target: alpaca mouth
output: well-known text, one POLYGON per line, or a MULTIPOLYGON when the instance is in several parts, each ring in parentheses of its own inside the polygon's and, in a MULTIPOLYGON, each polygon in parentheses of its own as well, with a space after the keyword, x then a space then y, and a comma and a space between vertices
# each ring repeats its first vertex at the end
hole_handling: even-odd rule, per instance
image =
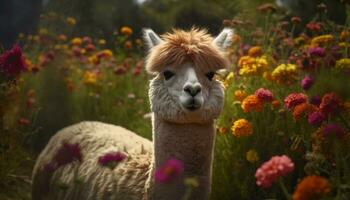
POLYGON ((201 106, 202 105, 198 102, 193 98, 194 99, 192 99, 187 103, 183 105, 186 109, 190 111, 194 111, 200 108, 201 106))

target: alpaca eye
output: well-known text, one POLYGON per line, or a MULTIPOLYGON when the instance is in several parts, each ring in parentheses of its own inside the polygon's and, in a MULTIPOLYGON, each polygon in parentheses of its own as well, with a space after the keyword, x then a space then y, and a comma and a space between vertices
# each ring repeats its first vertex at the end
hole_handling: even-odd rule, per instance
POLYGON ((211 82, 215 74, 214 72, 210 72, 206 74, 206 76, 211 82))
POLYGON ((173 72, 167 70, 163 72, 163 73, 165 80, 168 80, 175 75, 173 72))

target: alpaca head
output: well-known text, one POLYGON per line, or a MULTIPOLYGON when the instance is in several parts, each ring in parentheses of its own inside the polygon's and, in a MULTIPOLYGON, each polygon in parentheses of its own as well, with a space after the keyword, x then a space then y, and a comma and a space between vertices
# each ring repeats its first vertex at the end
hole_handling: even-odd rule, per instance
POLYGON ((221 83, 214 79, 215 71, 228 67, 229 63, 225 54, 225 49, 230 45, 233 32, 231 29, 225 29, 214 39, 203 30, 193 29, 189 31, 175 30, 160 37, 150 29, 144 30, 144 37, 149 47, 149 52, 146 64, 146 70, 155 75, 150 84, 150 92, 151 109, 159 117, 167 121, 178 123, 203 123, 210 122, 219 115, 222 109, 224 100, 224 91, 221 83))

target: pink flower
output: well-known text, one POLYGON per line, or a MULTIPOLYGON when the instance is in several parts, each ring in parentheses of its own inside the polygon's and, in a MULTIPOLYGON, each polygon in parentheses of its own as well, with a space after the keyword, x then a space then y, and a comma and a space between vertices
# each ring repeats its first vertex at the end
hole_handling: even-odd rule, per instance
POLYGON ((25 58, 23 55, 21 47, 18 45, 14 45, 13 48, 7 51, 6 51, 1 55, 0 56, 0 72, 4 73, 7 77, 14 77, 19 75, 19 74, 27 69, 25 58))
POLYGON ((158 182, 163 183, 168 182, 175 178, 175 177, 179 175, 183 172, 184 168, 183 163, 180 161, 176 159, 170 159, 163 165, 160 168, 156 169, 155 176, 155 180, 158 182))
POLYGON ((345 137, 346 135, 346 133, 344 129, 336 124, 333 123, 331 124, 326 125, 323 129, 323 133, 325 137, 328 137, 333 134, 338 138, 341 139, 345 137))
POLYGON ((325 116, 320 112, 316 111, 317 112, 314 112, 308 115, 308 120, 309 124, 316 126, 320 126, 323 121, 325 120, 325 116))
POLYGON ((314 79, 313 78, 309 76, 306 76, 302 79, 301 84, 301 85, 304 90, 308 90, 313 84, 314 83, 314 79))
POLYGON ((281 176, 285 176, 294 170, 294 164, 290 158, 285 155, 281 155, 283 156, 276 156, 272 157, 269 161, 266 162, 256 171, 255 176, 257 180, 256 179, 256 184, 261 187, 263 188, 267 188, 271 187, 274 182, 281 176))
POLYGON ((307 96, 305 94, 301 93, 292 93, 290 94, 284 99, 285 107, 289 109, 293 109, 296 105, 303 103, 305 103, 307 100, 307 96))
POLYGON ((120 162, 126 158, 126 157, 123 153, 117 152, 109 152, 111 153, 103 154, 105 155, 99 157, 98 160, 98 162, 100 165, 109 167, 110 169, 114 169, 117 165, 120 162))
POLYGON ((324 57, 326 54, 326 52, 324 48, 320 47, 313 47, 315 48, 310 48, 309 51, 310 56, 319 57, 324 57))
POLYGON ((262 88, 259 88, 259 89, 255 91, 255 95, 261 100, 265 102, 270 102, 274 99, 273 94, 270 90, 262 88))

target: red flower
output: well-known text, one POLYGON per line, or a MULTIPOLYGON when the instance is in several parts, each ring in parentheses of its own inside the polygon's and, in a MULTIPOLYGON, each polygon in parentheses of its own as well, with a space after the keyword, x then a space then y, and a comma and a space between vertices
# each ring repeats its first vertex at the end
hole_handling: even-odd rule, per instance
POLYGON ((25 57, 23 55, 22 50, 20 46, 16 44, 17 45, 14 45, 12 49, 8 51, 5 51, 0 57, 0 71, 9 77, 18 76, 19 74, 27 69, 25 61, 25 57))
POLYGON ((21 125, 26 126, 30 124, 30 121, 26 118, 22 118, 18 120, 18 123, 21 125))
POLYGON ((308 29, 315 32, 319 32, 321 29, 321 24, 316 22, 311 22, 306 25, 307 29, 308 29))
POLYGON ((184 171, 184 167, 182 162, 176 159, 170 159, 162 166, 158 169, 156 169, 155 176, 155 180, 158 182, 163 183, 168 182, 175 178, 175 177, 179 175, 184 171))
POLYGON ((333 92, 329 93, 328 93, 323 96, 322 101, 319 107, 320 107, 321 111, 326 115, 335 113, 337 111, 341 108, 341 102, 342 102, 340 98, 333 92))
POLYGON ((287 96, 284 100, 284 101, 286 108, 291 109, 292 109, 299 104, 304 103, 307 101, 307 96, 305 94, 301 93, 291 93, 291 94, 287 96))

